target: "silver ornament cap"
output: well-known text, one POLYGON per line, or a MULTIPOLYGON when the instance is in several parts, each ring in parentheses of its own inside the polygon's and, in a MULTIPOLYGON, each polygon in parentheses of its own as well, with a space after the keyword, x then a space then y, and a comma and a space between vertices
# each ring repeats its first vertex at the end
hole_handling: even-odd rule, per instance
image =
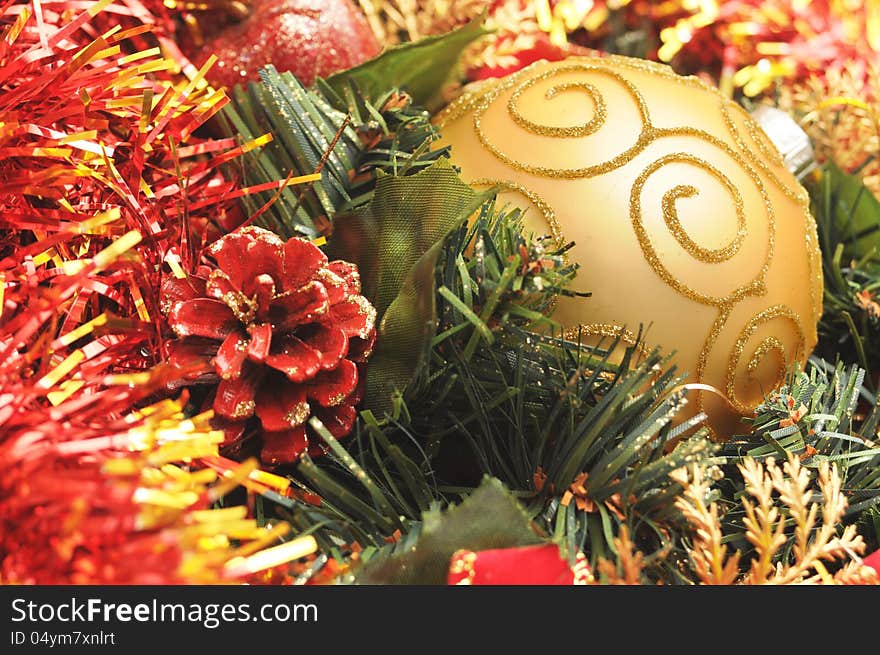
POLYGON ((768 105, 760 105, 750 113, 752 118, 756 121, 779 151, 783 158, 785 167, 801 181, 817 166, 811 140, 806 133, 789 114, 782 110, 768 105))

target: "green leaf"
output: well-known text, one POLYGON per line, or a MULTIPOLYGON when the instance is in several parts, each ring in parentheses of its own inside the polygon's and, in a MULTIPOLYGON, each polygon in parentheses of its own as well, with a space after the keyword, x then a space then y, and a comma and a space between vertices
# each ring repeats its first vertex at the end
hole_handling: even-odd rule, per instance
POLYGON ((493 192, 477 192, 462 182, 448 160, 442 159, 416 174, 404 177, 380 174, 372 201, 364 208, 351 214, 337 215, 328 249, 329 256, 357 263, 361 276, 363 293, 377 309, 379 322, 377 346, 368 370, 364 407, 381 415, 391 409, 391 392, 395 389, 402 391, 422 362, 435 332, 436 320, 434 267, 443 241, 450 232, 462 224, 493 192))
POLYGON ((377 308, 380 320, 401 289, 405 279, 414 265, 428 250, 461 224, 494 194, 494 190, 477 192, 462 181, 448 160, 442 159, 414 175, 402 176, 380 174, 372 200, 366 207, 351 213, 337 215, 327 249, 328 255, 355 263, 359 268, 363 292, 377 308))
POLYGON ((353 85, 367 98, 374 99, 392 88, 399 88, 412 96, 416 104, 431 107, 441 87, 455 67, 464 48, 475 40, 488 33, 482 26, 484 16, 477 16, 465 25, 445 34, 423 38, 417 41, 391 47, 378 56, 356 67, 331 75, 325 82, 339 98, 345 98, 347 89, 353 85))
POLYGON ((876 296, 880 281, 880 203, 856 176, 843 172, 830 161, 822 165, 819 180, 806 184, 811 197, 811 209, 816 221, 820 249, 823 254, 824 287, 823 312, 818 328, 819 340, 814 355, 832 361, 856 362, 866 370, 865 386, 872 392, 876 390, 876 377, 873 373, 880 368, 880 324, 869 301, 876 296))
POLYGON ((845 244, 846 255, 848 259, 860 259, 874 250, 880 254, 880 202, 865 186, 858 177, 847 173, 832 163, 826 167, 825 174, 830 177, 829 183, 835 200, 834 215, 835 226, 841 233, 840 241, 845 244))
POLYGON ((431 511, 424 513, 420 537, 412 548, 373 557, 356 575, 356 584, 418 584, 441 585, 446 583, 449 563, 454 552, 460 549, 479 550, 517 547, 542 543, 523 507, 496 478, 484 477, 482 484, 459 505, 443 511, 431 511))

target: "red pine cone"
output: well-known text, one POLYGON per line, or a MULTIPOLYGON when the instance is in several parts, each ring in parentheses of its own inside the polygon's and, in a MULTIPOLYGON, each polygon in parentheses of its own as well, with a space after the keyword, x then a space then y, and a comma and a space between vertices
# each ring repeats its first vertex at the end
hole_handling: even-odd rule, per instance
POLYGON ((201 268, 197 275, 182 279, 167 276, 162 283, 162 307, 177 338, 167 344, 169 360, 180 365, 199 359, 204 364, 201 374, 211 381, 220 377, 212 407, 219 418, 241 423, 256 414, 263 427, 262 461, 273 464, 290 463, 309 447, 305 424, 310 416, 317 416, 335 437, 341 438, 350 432, 356 417, 355 405, 360 401, 359 368, 371 353, 375 338, 376 309, 361 294, 358 268, 344 261, 329 261, 324 253, 307 239, 291 238, 286 243, 269 230, 246 226, 219 239, 206 250, 217 266, 201 268))

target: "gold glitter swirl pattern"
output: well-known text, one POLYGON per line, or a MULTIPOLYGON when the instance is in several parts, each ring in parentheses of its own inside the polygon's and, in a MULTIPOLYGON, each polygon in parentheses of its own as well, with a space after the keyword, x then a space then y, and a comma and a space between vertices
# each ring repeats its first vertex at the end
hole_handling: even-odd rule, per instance
POLYGON ((763 359, 768 353, 773 352, 778 356, 777 375, 777 380, 780 380, 784 377, 786 365, 784 352, 784 345, 775 337, 770 337, 764 338, 752 355, 746 369, 750 376, 754 376, 757 369, 763 359))
POLYGON ((515 123, 535 134, 559 138, 577 138, 587 136, 597 131, 605 122, 607 115, 607 108, 603 97, 595 86, 588 83, 572 82, 549 87, 545 93, 545 99, 550 100, 560 93, 577 90, 585 92, 593 102, 594 108, 594 116, 584 124, 567 127, 548 126, 526 119, 518 109, 517 104, 522 94, 541 80, 540 78, 532 78, 517 88, 510 96, 507 106, 508 112, 515 123))
POLYGON ((823 286, 821 262, 816 225, 809 210, 809 197, 805 189, 799 185, 792 186, 784 183, 779 177, 761 157, 754 157, 741 135, 731 114, 736 113, 741 119, 752 142, 764 157, 780 168, 784 166, 783 158, 759 124, 740 106, 723 97, 719 100, 723 119, 730 135, 741 152, 755 162, 761 170, 786 197, 796 202, 800 208, 806 230, 805 243, 808 255, 807 259, 810 275, 809 293, 814 317, 818 318, 823 313, 821 293, 815 292, 823 286))
POLYGON ((725 176, 718 173, 717 177, 725 184, 732 197, 739 200, 735 204, 737 219, 737 231, 733 240, 723 248, 717 249, 704 248, 695 242, 688 234, 680 222, 675 204, 678 199, 695 197, 699 192, 697 188, 690 185, 678 185, 671 190, 666 192, 662 200, 662 208, 664 219, 670 231, 682 247, 695 258, 703 262, 718 263, 730 259, 741 247, 746 234, 745 219, 741 195, 725 176))
POLYGON ((714 297, 697 291, 675 277, 663 263, 644 225, 641 197, 643 189, 649 177, 662 167, 672 163, 680 163, 692 165, 706 172, 723 185, 730 196, 737 215, 737 231, 733 240, 721 249, 708 249, 696 244, 683 228, 678 218, 674 203, 676 199, 694 195, 698 192, 693 186, 677 186, 663 195, 663 207, 664 221, 676 240, 691 256, 705 263, 718 263, 729 260, 740 248, 746 235, 746 227, 742 195, 729 179, 709 162, 685 153, 673 153, 664 156, 652 163, 636 178, 631 192, 630 215, 634 230, 646 259, 659 277, 683 295, 703 304, 718 305, 727 302, 733 297, 740 297, 761 288, 769 257, 768 252, 764 264, 751 282, 731 291, 726 297, 714 297))
MULTIPOLYGON (((704 91, 718 96, 721 113, 730 134, 740 151, 759 166, 762 170, 786 196, 808 209, 809 199, 804 189, 798 185, 786 185, 745 143, 731 116, 731 112, 737 113, 743 120, 747 127, 747 131, 756 130, 755 134, 763 135, 763 142, 772 155, 772 161, 782 166, 782 159, 775 147, 771 147, 763 131, 741 106, 730 99, 723 96, 714 88, 696 76, 681 76, 665 65, 654 62, 613 55, 606 58, 615 65, 655 75, 680 85, 704 91)), ((759 149, 763 152, 758 144, 759 137, 755 139, 759 149)))
POLYGON ((817 224, 806 207, 803 211, 805 221, 807 260, 811 278, 810 291, 811 307, 816 321, 823 314, 823 298, 824 276, 822 268, 822 258, 818 243, 817 224))
MULTIPOLYGON (((631 82, 618 73, 599 66, 579 64, 573 64, 556 67, 536 75, 517 88, 522 74, 511 75, 489 89, 484 96, 470 97, 476 103, 473 116, 475 130, 482 145, 500 160, 517 170, 544 177, 571 179, 585 178, 604 174, 626 164, 649 144, 655 137, 651 129, 647 105, 644 99, 631 82), (636 105, 643 128, 634 145, 612 158, 599 164, 576 168, 557 168, 523 163, 505 154, 489 137, 483 128, 482 121, 485 112, 503 92, 515 87, 507 107, 512 120, 529 132, 541 136, 563 137, 573 134, 580 136, 595 133, 604 121, 607 111, 605 101, 594 85, 585 84, 577 86, 589 94, 595 103, 594 117, 584 125, 564 128, 537 124, 519 113, 516 100, 528 89, 539 82, 568 73, 589 73, 612 79, 620 84, 636 105)), ((572 84, 563 84, 551 88, 547 93, 551 99, 559 95, 559 89, 570 91, 572 84)), ((440 120, 449 120, 448 116, 443 116, 440 120)), ((520 73, 528 72, 528 67, 520 73)))
POLYGON ((565 330, 563 337, 566 341, 571 341, 576 343, 586 337, 604 337, 617 339, 630 346, 636 346, 636 351, 643 356, 647 356, 650 352, 644 340, 640 341, 635 333, 619 325, 604 323, 591 323, 589 324, 584 324, 565 330))
MULTIPOLYGON (((789 323, 796 335, 793 359, 801 356, 805 347, 805 339, 799 316, 790 307, 783 305, 775 305, 760 312, 750 319, 739 335, 730 354, 727 368, 726 391, 728 398, 737 410, 745 414, 753 409, 739 399, 736 390, 736 373, 748 342, 762 325, 778 319, 789 323)), ((777 337, 767 337, 761 341, 750 357, 746 369, 750 377, 756 370, 762 358, 772 352, 779 358, 777 369, 777 379, 773 382, 774 387, 782 382, 787 367, 791 360, 787 358, 784 346, 777 337)), ((763 388, 762 393, 769 390, 763 388)))
POLYGON ((727 99, 722 98, 719 107, 726 126, 730 135, 740 152, 747 156, 752 153, 742 136, 730 112, 736 112, 742 119, 752 142, 756 145, 759 151, 764 157, 750 157, 750 161, 754 162, 760 169, 786 197, 797 202, 808 202, 805 191, 800 187, 792 187, 784 183, 770 166, 766 163, 765 159, 770 158, 772 163, 781 167, 784 163, 781 156, 772 144, 768 144, 768 139, 758 124, 741 108, 736 105, 731 105, 727 99), (773 153, 773 157, 769 157, 767 153, 773 153))
POLYGON ((770 141, 768 136, 756 121, 743 110, 739 108, 738 109, 749 136, 751 140, 757 147, 760 152, 771 162, 775 165, 780 167, 784 166, 784 159, 782 155, 770 141))

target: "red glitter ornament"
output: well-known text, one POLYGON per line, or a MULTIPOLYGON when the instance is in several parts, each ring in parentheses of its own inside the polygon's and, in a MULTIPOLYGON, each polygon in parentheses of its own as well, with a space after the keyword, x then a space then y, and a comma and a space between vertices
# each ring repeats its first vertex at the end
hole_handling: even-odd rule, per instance
POLYGON ((256 414, 263 427, 262 461, 274 464, 293 462, 308 446, 305 425, 310 416, 317 416, 337 439, 345 436, 353 426, 360 394, 358 365, 368 358, 375 340, 376 309, 360 294, 360 281, 356 266, 343 261, 329 262, 321 250, 305 238, 292 238, 285 243, 271 231, 248 226, 220 238, 207 251, 216 263, 216 267, 201 267, 196 276, 186 278, 166 277, 162 286, 162 309, 178 338, 168 343, 169 360, 176 365, 201 360, 201 381, 219 381, 212 407, 219 418, 241 422, 256 414))
POLYGON ((334 72, 355 66, 377 55, 380 47, 364 16, 351 0, 253 0, 247 5, 234 3, 237 15, 231 21, 226 17, 222 20, 211 14, 224 9, 216 9, 199 19, 203 45, 192 50, 182 39, 181 44, 199 67, 214 53, 219 60, 205 76, 214 85, 228 87, 259 79, 258 70, 271 63, 280 71, 290 71, 306 86, 311 85, 317 76, 325 77, 334 72))

